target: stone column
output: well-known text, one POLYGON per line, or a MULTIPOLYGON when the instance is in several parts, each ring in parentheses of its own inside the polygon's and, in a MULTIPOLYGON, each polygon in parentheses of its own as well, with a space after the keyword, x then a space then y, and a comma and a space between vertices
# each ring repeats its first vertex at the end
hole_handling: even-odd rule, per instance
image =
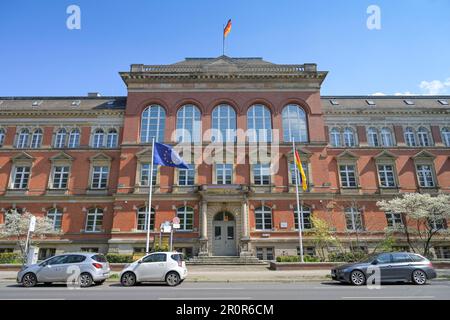
POLYGON ((199 242, 200 240, 200 245, 199 256, 207 256, 208 254, 208 244, 207 223, 207 200, 202 200, 201 203, 200 224, 201 228, 200 237, 199 242))
POLYGON ((249 217, 248 202, 245 198, 241 204, 241 208, 242 230, 242 236, 240 240, 240 256, 250 256, 251 254, 249 243, 250 243, 249 222, 249 217))

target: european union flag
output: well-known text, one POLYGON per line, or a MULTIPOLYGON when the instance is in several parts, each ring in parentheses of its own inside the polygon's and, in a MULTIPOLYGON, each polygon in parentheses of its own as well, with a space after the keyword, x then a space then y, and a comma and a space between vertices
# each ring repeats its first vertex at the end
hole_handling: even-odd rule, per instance
POLYGON ((175 167, 183 169, 189 169, 188 165, 184 161, 173 148, 167 145, 155 142, 154 145, 154 153, 153 160, 154 164, 164 166, 175 167))

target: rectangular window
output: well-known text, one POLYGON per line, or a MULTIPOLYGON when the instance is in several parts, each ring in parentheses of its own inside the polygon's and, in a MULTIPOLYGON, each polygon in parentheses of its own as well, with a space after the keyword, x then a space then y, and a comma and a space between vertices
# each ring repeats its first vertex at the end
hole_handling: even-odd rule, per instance
POLYGON ((353 188, 357 187, 356 180, 355 169, 355 165, 341 165, 339 166, 341 181, 342 187, 349 188, 353 188))
POLYGON ((100 252, 99 251, 99 248, 93 247, 83 247, 82 249, 81 247, 81 252, 96 253, 100 252))
POLYGON ((55 189, 66 189, 67 187, 68 180, 69 176, 69 167, 67 166, 57 166, 55 167, 54 168, 53 175, 52 188, 55 189))
POLYGON ((189 169, 179 169, 179 183, 177 183, 181 186, 192 186, 194 185, 195 177, 195 165, 191 164, 188 164, 189 169))
MULTIPOLYGON (((311 257, 315 257, 316 255, 316 250, 314 246, 305 246, 307 247, 303 247, 303 251, 304 255, 307 255, 311 257)), ((297 247, 297 255, 300 256, 300 247, 297 247)))
POLYGON ((388 227, 393 228, 398 228, 403 226, 402 217, 400 213, 397 213, 387 212, 385 213, 388 227))
MULTIPOLYGON (((290 162, 289 164, 289 168, 291 175, 291 179, 290 183, 294 185, 295 185, 296 181, 296 166, 294 162, 290 162)), ((307 180, 309 179, 309 170, 308 163, 306 162, 302 162, 302 166, 307 180)), ((298 171, 300 183, 299 184, 300 186, 302 182, 300 173, 298 171)), ((309 187, 309 184, 308 185, 309 187)))
POLYGON ((434 247, 437 260, 438 259, 450 259, 450 247, 448 246, 436 246, 438 247, 434 247))
POLYGON ((231 184, 232 182, 233 169, 233 165, 231 164, 216 164, 216 174, 217 184, 222 185, 231 184))
POLYGON ((253 166, 254 184, 257 185, 270 185, 270 164, 254 164, 253 166))
POLYGON ((261 260, 274 260, 274 248, 270 247, 257 247, 256 250, 256 254, 258 259, 261 260))
POLYGON ((28 183, 30 176, 30 167, 26 166, 20 166, 15 168, 13 183, 13 189, 27 189, 28 187, 28 183))
POLYGON ((108 166, 94 166, 93 168, 92 181, 92 189, 106 189, 107 187, 109 169, 108 166))
POLYGON ((356 208, 351 207, 346 209, 345 210, 346 226, 347 230, 352 231, 362 231, 363 229, 362 216, 361 211, 356 208))
MULTIPOLYGON (((143 186, 148 186, 149 184, 149 182, 150 176, 149 176, 151 164, 149 163, 142 163, 140 169, 141 169, 140 176, 140 185, 143 186)), ((157 181, 157 177, 158 167, 157 165, 154 165, 153 170, 152 181, 152 185, 155 186, 157 181)))
POLYGON ((391 187, 395 187, 396 185, 394 174, 394 169, 393 165, 378 165, 378 170, 380 182, 380 187, 387 188, 391 187))
POLYGON ((56 249, 54 248, 39 248, 38 256, 38 260, 44 260, 49 258, 55 255, 56 253, 56 249))
POLYGON ((421 187, 434 187, 435 185, 432 169, 432 165, 417 165, 416 170, 417 168, 417 174, 420 188, 421 187))

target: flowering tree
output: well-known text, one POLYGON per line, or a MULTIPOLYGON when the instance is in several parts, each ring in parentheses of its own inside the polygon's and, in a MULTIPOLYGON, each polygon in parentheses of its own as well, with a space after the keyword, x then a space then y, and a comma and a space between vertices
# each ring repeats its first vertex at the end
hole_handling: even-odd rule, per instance
MULTIPOLYGON (((15 208, 6 212, 5 215, 4 224, 0 225, 0 238, 15 239, 20 249, 23 262, 26 262, 27 251, 25 253, 28 230, 30 224, 30 220, 32 216, 30 212, 19 213, 15 208)), ((30 245, 33 237, 43 239, 46 235, 58 233, 53 228, 52 220, 46 217, 37 217, 35 230, 30 237, 30 245)))
POLYGON ((420 251, 423 255, 428 256, 432 238, 447 228, 446 221, 450 216, 450 194, 440 194, 436 196, 432 196, 428 194, 408 193, 388 201, 385 200, 377 202, 377 206, 383 211, 401 214, 403 224, 399 230, 405 234, 407 242, 413 252, 420 251))

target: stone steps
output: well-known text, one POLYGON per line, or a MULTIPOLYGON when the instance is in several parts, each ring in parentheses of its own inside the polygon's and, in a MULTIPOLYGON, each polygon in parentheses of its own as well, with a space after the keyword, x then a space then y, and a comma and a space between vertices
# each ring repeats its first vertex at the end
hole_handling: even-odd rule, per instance
POLYGON ((253 256, 246 257, 234 256, 197 256, 199 257, 194 257, 188 260, 186 264, 193 265, 259 265, 266 263, 253 256))

